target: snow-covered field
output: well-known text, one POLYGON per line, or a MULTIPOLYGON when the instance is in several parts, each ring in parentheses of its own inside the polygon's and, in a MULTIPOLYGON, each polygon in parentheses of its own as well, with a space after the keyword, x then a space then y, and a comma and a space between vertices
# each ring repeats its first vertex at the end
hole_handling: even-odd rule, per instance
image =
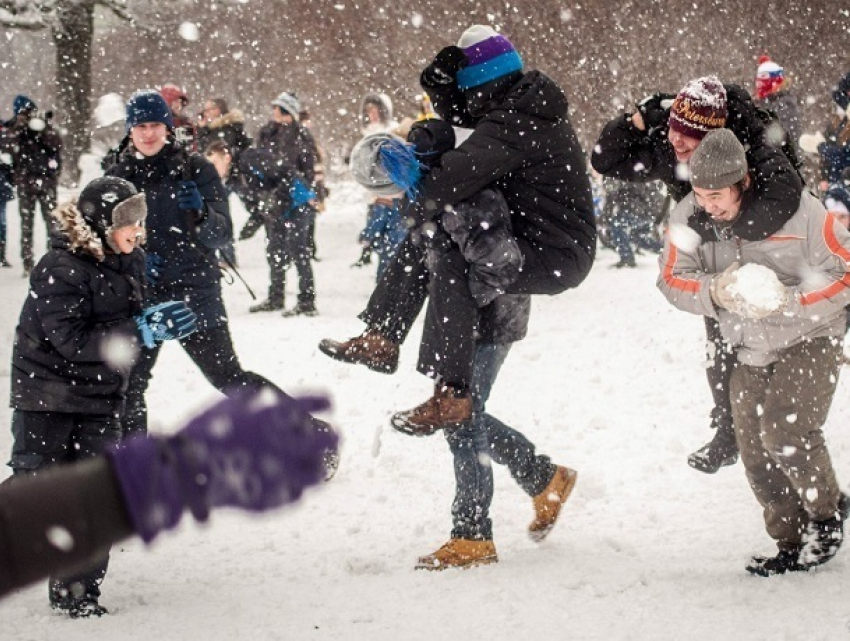
MULTIPOLYGON (((399 373, 391 377, 331 361, 316 349, 321 337, 345 338, 362 331, 356 316, 370 293, 375 272, 349 268, 359 255, 356 237, 365 217, 365 199, 354 186, 336 183, 329 206, 318 222, 318 318, 283 318, 276 314, 249 314, 250 297, 239 283, 225 287, 232 331, 243 365, 268 376, 288 391, 327 389, 336 405, 331 417, 344 436, 341 470, 333 482, 312 492, 296 507, 255 518, 233 511, 218 511, 205 528, 185 519, 180 530, 163 535, 148 548, 134 540, 115 547, 102 601, 113 614, 100 620, 74 621, 50 612, 43 583, 0 603, 0 639, 74 640, 387 639, 850 639, 850 549, 818 572, 769 579, 753 578, 742 569, 751 554, 773 551, 740 464, 709 477, 689 469, 685 456, 708 438, 709 394, 703 373, 703 321, 672 309, 655 289, 656 257, 642 255, 635 270, 612 270, 615 254, 603 250, 584 286, 561 296, 535 299, 529 338, 514 346, 488 404, 492 413, 525 432, 555 461, 578 469, 579 481, 556 530, 540 545, 526 537, 532 504, 502 468, 496 472, 496 496, 492 510, 499 564, 471 570, 427 573, 411 569, 418 555, 432 551, 448 539, 453 482, 450 454, 441 435, 420 440, 394 433, 388 425, 390 413, 422 402, 430 393, 429 381, 414 371, 419 333, 415 331, 404 349, 399 373)), ((177 345, 168 345, 160 358, 149 395, 152 431, 168 432, 217 396, 177 345)), ((5 303, 0 311, 0 388, 7 390, 13 329, 27 285, 19 270, 17 213, 14 204, 9 211, 12 269, 0 270, 0 285, 5 303)), ((850 398, 847 375, 841 381, 826 431, 841 482, 850 485, 850 398)), ((237 246, 244 276, 261 297, 268 282, 261 234, 237 246)), ((9 452, 10 433, 0 429, 0 452, 9 452)), ((2 407, 0 425, 9 426, 10 409, 2 407)), ((237 226, 245 220, 244 210, 234 208, 237 226)), ((289 305, 295 301, 292 278, 289 305)))

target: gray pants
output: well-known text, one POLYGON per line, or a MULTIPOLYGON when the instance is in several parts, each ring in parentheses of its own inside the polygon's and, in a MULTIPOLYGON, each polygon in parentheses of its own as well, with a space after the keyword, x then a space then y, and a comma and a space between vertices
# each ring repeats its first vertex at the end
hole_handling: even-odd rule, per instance
POLYGON ((840 492, 821 428, 826 419, 836 387, 842 355, 842 345, 839 339, 817 338, 782 351, 778 361, 766 367, 755 367, 737 363, 731 376, 731 398, 736 437, 749 483, 764 512, 764 519, 767 531, 781 549, 796 549, 800 544, 809 520, 823 520, 833 516, 837 508, 840 492))

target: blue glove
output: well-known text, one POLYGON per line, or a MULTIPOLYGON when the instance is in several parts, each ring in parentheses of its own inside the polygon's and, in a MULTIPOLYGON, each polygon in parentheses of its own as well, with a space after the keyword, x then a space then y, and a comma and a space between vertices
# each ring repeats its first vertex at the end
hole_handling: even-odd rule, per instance
POLYGON ((170 301, 144 309, 140 315, 134 318, 138 326, 144 345, 148 348, 154 348, 157 341, 161 341, 184 338, 197 330, 197 316, 183 301, 170 301))
POLYGON ((152 253, 147 253, 145 257, 145 274, 147 283, 153 285, 157 284, 161 275, 161 269, 164 265, 164 260, 156 254, 152 253))
POLYGON ((204 207, 203 199, 198 189, 197 184, 193 181, 181 181, 178 193, 178 204, 181 209, 203 211, 204 207))

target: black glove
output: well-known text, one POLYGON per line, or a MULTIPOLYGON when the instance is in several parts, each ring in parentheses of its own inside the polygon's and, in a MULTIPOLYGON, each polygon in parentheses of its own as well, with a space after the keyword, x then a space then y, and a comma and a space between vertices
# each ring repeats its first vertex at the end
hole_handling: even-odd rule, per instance
POLYGON ((659 93, 655 93, 644 98, 638 102, 636 106, 642 117, 647 131, 666 125, 669 117, 669 110, 676 96, 675 94, 659 93))
POLYGON ((468 65, 468 61, 462 49, 456 46, 449 46, 442 49, 437 55, 429 66, 423 71, 422 80, 426 86, 447 85, 455 83, 459 71, 468 65))
POLYGON ((370 246, 367 246, 363 248, 360 258, 356 262, 351 265, 351 267, 362 267, 371 264, 372 250, 370 246))

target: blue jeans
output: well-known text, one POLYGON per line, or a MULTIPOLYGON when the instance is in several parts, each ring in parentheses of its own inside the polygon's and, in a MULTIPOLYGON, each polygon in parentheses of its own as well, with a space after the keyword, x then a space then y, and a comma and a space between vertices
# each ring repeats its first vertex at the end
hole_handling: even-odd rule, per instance
POLYGON ((610 233, 612 242, 622 262, 634 262, 633 244, 638 248, 657 253, 661 250, 662 245, 653 232, 653 222, 644 216, 639 216, 627 211, 619 211, 616 217, 612 217, 610 233))
POLYGON ((536 454, 534 445, 522 434, 485 412, 485 406, 500 369, 512 345, 477 343, 475 350, 472 383, 473 417, 467 424, 455 430, 446 432, 446 437, 453 456, 456 482, 456 492, 452 507, 453 525, 452 538, 492 540, 492 526, 489 509, 493 496, 493 478, 491 460, 508 467, 513 478, 528 495, 533 497, 542 492, 551 480, 556 469, 547 456, 536 454))

